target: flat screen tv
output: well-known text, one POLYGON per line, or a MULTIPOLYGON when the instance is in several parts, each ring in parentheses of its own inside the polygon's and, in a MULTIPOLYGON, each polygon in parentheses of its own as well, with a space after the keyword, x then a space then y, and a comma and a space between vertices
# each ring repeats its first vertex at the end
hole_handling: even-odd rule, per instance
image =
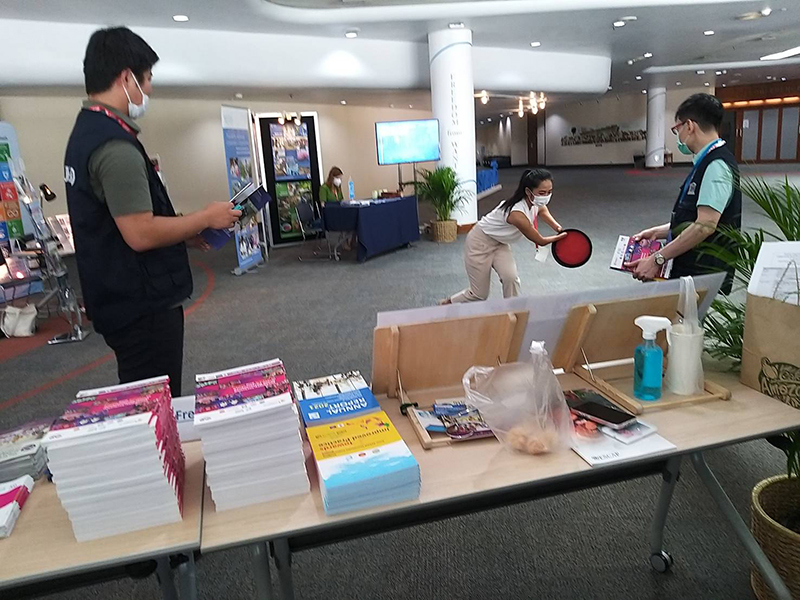
POLYGON ((434 161, 440 160, 439 132, 439 124, 437 119, 418 120, 387 122, 379 122, 375 123, 378 165, 388 165, 434 161))

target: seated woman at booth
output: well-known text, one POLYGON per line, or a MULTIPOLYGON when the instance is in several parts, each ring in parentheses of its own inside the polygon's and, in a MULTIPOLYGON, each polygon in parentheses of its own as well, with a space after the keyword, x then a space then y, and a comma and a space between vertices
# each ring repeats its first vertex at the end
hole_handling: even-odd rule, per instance
POLYGON ((543 168, 524 171, 515 194, 501 203, 475 225, 467 236, 464 253, 466 269, 469 281, 469 287, 458 293, 441 301, 440 304, 460 303, 486 300, 489 294, 492 269, 497 272, 501 281, 504 298, 520 296, 520 281, 516 264, 510 245, 523 237, 539 246, 548 245, 566 236, 561 226, 550 213, 547 206, 553 193, 552 175, 543 168), (538 232, 537 219, 542 220, 555 231, 558 235, 544 236, 538 232))
POLYGON ((343 173, 341 169, 335 166, 330 171, 326 180, 320 188, 319 193, 320 201, 323 205, 329 202, 339 202, 343 200, 343 194, 341 186, 343 173))

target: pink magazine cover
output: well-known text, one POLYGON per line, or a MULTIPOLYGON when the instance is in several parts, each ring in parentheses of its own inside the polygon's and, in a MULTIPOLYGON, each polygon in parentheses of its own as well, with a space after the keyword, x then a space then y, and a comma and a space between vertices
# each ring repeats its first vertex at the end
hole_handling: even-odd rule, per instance
MULTIPOLYGON (((662 249, 667 244, 663 241, 659 240, 642 240, 637 242, 632 236, 628 236, 620 235, 612 259, 610 267, 615 270, 627 272, 632 272, 630 268, 623 266, 627 263, 646 258, 662 249)), ((668 278, 671 270, 672 261, 667 261, 663 267, 660 276, 662 278, 668 278)))
POLYGON ((246 367, 235 369, 217 374, 198 375, 197 380, 195 407, 195 415, 220 410, 234 406, 251 403, 283 395, 290 391, 290 384, 283 365, 280 361, 271 361, 251 366, 250 370, 246 367))

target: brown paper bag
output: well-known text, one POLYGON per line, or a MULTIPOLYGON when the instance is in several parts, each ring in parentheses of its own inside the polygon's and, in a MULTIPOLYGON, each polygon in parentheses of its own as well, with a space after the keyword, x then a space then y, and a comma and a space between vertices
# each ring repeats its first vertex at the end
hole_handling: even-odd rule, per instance
POLYGON ((742 358, 741 382, 746 385, 796 408, 800 409, 800 306, 773 299, 748 294, 747 298, 742 358))

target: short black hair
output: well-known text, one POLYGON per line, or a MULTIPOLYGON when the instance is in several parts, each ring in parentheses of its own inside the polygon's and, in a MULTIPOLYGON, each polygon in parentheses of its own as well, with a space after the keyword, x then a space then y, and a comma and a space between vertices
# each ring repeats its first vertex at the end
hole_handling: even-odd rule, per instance
POLYGON ((123 71, 130 69, 140 82, 146 71, 152 68, 159 58, 155 52, 141 37, 125 27, 117 27, 98 30, 93 33, 88 43, 83 65, 86 92, 90 95, 100 93, 109 89, 114 81, 123 71))
POLYGON ((703 131, 709 131, 710 129, 719 130, 723 119, 724 109, 719 99, 712 95, 704 93, 697 93, 684 100, 677 110, 675 116, 677 121, 683 121, 690 120, 698 124, 703 131))

